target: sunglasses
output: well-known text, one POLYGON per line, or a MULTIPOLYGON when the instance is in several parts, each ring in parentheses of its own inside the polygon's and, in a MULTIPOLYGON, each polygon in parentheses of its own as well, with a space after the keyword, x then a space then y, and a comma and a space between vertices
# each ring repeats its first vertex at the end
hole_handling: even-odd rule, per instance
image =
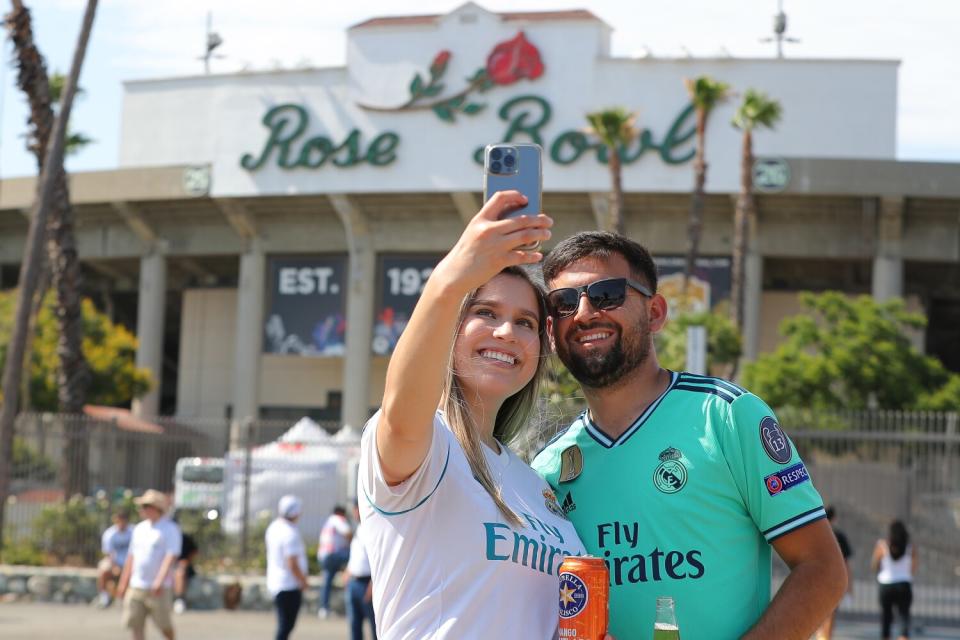
POLYGON ((547 302, 549 311, 552 316, 560 318, 568 317, 576 313, 581 296, 586 294, 591 305, 598 310, 608 311, 618 308, 624 304, 627 292, 627 285, 648 298, 654 295, 645 285, 628 278, 610 278, 596 281, 592 283, 578 287, 561 288, 550 291, 547 296, 547 302))

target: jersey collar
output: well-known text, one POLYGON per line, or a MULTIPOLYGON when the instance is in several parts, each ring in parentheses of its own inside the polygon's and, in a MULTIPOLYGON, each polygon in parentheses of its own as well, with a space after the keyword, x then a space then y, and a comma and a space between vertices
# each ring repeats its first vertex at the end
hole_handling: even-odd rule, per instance
POLYGON ((592 421, 589 409, 584 412, 581 418, 588 434, 601 445, 606 448, 611 448, 619 446, 626 442, 632 435, 638 431, 654 412, 661 402, 677 383, 679 376, 676 372, 670 371, 670 382, 665 390, 652 402, 648 406, 620 436, 615 439, 608 435, 592 421))

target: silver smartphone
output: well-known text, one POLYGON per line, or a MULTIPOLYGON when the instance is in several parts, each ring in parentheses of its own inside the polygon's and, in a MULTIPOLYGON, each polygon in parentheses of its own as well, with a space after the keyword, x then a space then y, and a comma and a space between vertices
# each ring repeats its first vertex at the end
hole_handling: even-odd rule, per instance
MULTIPOLYGON (((486 145, 484 156, 484 182, 483 189, 485 202, 497 191, 517 190, 528 198, 526 206, 506 213, 503 217, 514 217, 526 215, 535 216, 542 212, 542 150, 539 145, 530 143, 512 144, 502 143, 486 145)), ((539 243, 520 247, 525 250, 533 250, 539 247, 539 243)))

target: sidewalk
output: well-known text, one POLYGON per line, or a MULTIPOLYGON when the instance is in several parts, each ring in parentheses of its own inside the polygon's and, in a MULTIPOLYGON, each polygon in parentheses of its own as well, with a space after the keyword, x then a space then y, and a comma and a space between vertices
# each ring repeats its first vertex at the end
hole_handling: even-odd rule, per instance
MULTIPOLYGON (((7 640, 96 640, 111 639, 124 640, 129 637, 120 626, 120 607, 115 606, 103 611, 89 606, 38 603, 0 603, 0 638, 7 640)), ((274 630, 274 618, 272 612, 229 611, 220 610, 209 612, 188 612, 175 618, 177 637, 186 640, 259 640, 272 637, 274 630)), ((292 636, 292 640, 345 640, 349 637, 346 620, 342 618, 320 620, 314 615, 302 613, 292 636)), ((834 640, 876 640, 879 636, 879 622, 867 622, 838 620, 834 640)), ((928 626, 912 634, 912 640, 960 640, 960 626, 952 627, 928 626)), ((161 637, 156 630, 148 625, 147 637, 157 639, 161 637)), ((648 640, 642 638, 618 640, 648 640)), ((522 635, 510 640, 521 640, 522 635)))

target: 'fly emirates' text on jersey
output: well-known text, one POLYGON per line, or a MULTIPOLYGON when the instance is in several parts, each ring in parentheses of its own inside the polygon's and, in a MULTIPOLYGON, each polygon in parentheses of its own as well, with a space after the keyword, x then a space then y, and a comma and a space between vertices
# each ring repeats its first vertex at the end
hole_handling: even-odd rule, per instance
POLYGON ((377 631, 380 640, 416 640, 506 638, 555 639, 558 620, 558 567, 566 555, 583 555, 585 551, 571 523, 565 517, 547 483, 502 444, 500 456, 484 447, 493 480, 501 487, 504 501, 525 523, 521 530, 509 526, 472 473, 462 449, 439 411, 435 416, 433 440, 427 458, 413 477, 392 488, 384 482, 376 449, 375 433, 379 412, 368 423, 363 435, 358 483, 365 544, 370 558, 377 631))
POLYGON ((738 638, 760 618, 770 600, 771 541, 825 516, 822 501, 792 443, 780 428, 771 409, 761 399, 722 379, 673 373, 670 387, 616 440, 601 432, 586 412, 536 456, 532 466, 548 480, 590 554, 606 559, 611 572, 610 633, 620 639, 650 638, 653 631, 657 596, 673 596, 682 640, 730 640, 738 638))

